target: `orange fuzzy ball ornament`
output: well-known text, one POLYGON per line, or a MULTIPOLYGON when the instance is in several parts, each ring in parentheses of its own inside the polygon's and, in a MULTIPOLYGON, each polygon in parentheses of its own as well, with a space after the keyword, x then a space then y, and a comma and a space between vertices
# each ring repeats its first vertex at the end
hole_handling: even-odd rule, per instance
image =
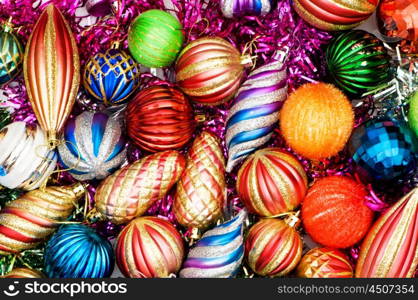
POLYGON ((282 134, 290 147, 300 154, 310 159, 315 160, 321 159, 333 156, 343 149, 351 133, 354 123, 354 115, 351 104, 346 96, 338 89, 331 84, 319 83, 309 83, 300 87, 291 94, 284 104, 280 114, 280 126, 282 134))
POLYGON ((325 246, 336 248, 344 248, 349 247, 360 241, 367 232, 371 224, 373 217, 373 211, 365 205, 365 199, 367 195, 367 191, 363 185, 347 177, 341 176, 330 176, 318 180, 308 191, 302 205, 302 221, 307 232, 315 241, 325 246))

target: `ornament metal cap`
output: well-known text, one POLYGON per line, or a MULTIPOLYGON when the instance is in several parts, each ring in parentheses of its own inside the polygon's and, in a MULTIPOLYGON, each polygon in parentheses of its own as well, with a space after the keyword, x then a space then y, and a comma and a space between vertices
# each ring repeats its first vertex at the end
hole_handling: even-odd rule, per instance
POLYGON ((80 198, 86 191, 86 185, 83 184, 79 182, 78 182, 71 186, 70 187, 71 191, 74 193, 76 198, 80 198))

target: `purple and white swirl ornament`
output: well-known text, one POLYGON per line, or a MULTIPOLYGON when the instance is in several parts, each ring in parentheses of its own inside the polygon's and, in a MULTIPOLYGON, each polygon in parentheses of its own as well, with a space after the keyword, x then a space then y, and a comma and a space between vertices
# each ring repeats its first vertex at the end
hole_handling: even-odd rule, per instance
POLYGON ((221 0, 220 4, 223 15, 227 18, 239 17, 248 15, 257 16, 263 16, 270 12, 272 5, 272 0, 221 0))
POLYGON ((241 265, 244 253, 243 236, 243 227, 247 214, 245 210, 241 210, 234 218, 206 232, 196 244, 196 246, 190 250, 187 258, 183 265, 183 269, 180 272, 180 277, 185 278, 224 278, 235 277, 241 265))
POLYGON ((270 138, 277 123, 279 118, 279 110, 287 96, 286 67, 281 60, 275 60, 258 68, 251 72, 237 93, 227 116, 226 131, 225 139, 228 152, 228 159, 226 171, 231 172, 236 165, 267 142, 270 138))

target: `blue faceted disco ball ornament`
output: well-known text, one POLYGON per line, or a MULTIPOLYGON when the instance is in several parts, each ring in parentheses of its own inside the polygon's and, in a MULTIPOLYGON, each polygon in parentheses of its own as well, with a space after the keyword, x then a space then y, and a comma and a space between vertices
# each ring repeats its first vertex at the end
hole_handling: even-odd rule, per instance
POLYGON ((368 122, 354 130, 349 142, 348 148, 356 165, 357 170, 361 177, 369 181, 389 181, 398 179, 416 169, 418 160, 418 143, 414 134, 405 123, 391 120, 374 120, 368 122))
POLYGON ((129 54, 122 50, 112 48, 103 53, 99 53, 93 56, 86 64, 83 76, 83 85, 90 94, 98 100, 108 106, 117 105, 125 103, 130 95, 135 91, 139 84, 139 77, 140 73, 138 65, 129 54))
POLYGON ((45 274, 50 278, 102 278, 109 277, 113 271, 115 259, 113 249, 109 241, 96 233, 94 229, 82 224, 71 224, 61 226, 57 232, 52 237, 46 245, 44 256, 45 274))

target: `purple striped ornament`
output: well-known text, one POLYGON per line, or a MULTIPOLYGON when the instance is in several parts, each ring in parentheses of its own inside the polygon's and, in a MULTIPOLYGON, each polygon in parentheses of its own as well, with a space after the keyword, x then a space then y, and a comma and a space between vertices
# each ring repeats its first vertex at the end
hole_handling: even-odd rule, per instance
POLYGON ((228 159, 226 171, 231 172, 236 165, 267 142, 270 138, 277 124, 279 117, 279 110, 287 95, 286 69, 284 64, 277 59, 258 68, 251 73, 238 91, 231 107, 228 113, 226 127, 226 133, 225 138, 228 151, 228 159))
POLYGON ((226 18, 230 18, 244 16, 248 15, 257 16, 263 16, 270 12, 272 5, 272 0, 221 0, 220 4, 223 14, 226 18))

